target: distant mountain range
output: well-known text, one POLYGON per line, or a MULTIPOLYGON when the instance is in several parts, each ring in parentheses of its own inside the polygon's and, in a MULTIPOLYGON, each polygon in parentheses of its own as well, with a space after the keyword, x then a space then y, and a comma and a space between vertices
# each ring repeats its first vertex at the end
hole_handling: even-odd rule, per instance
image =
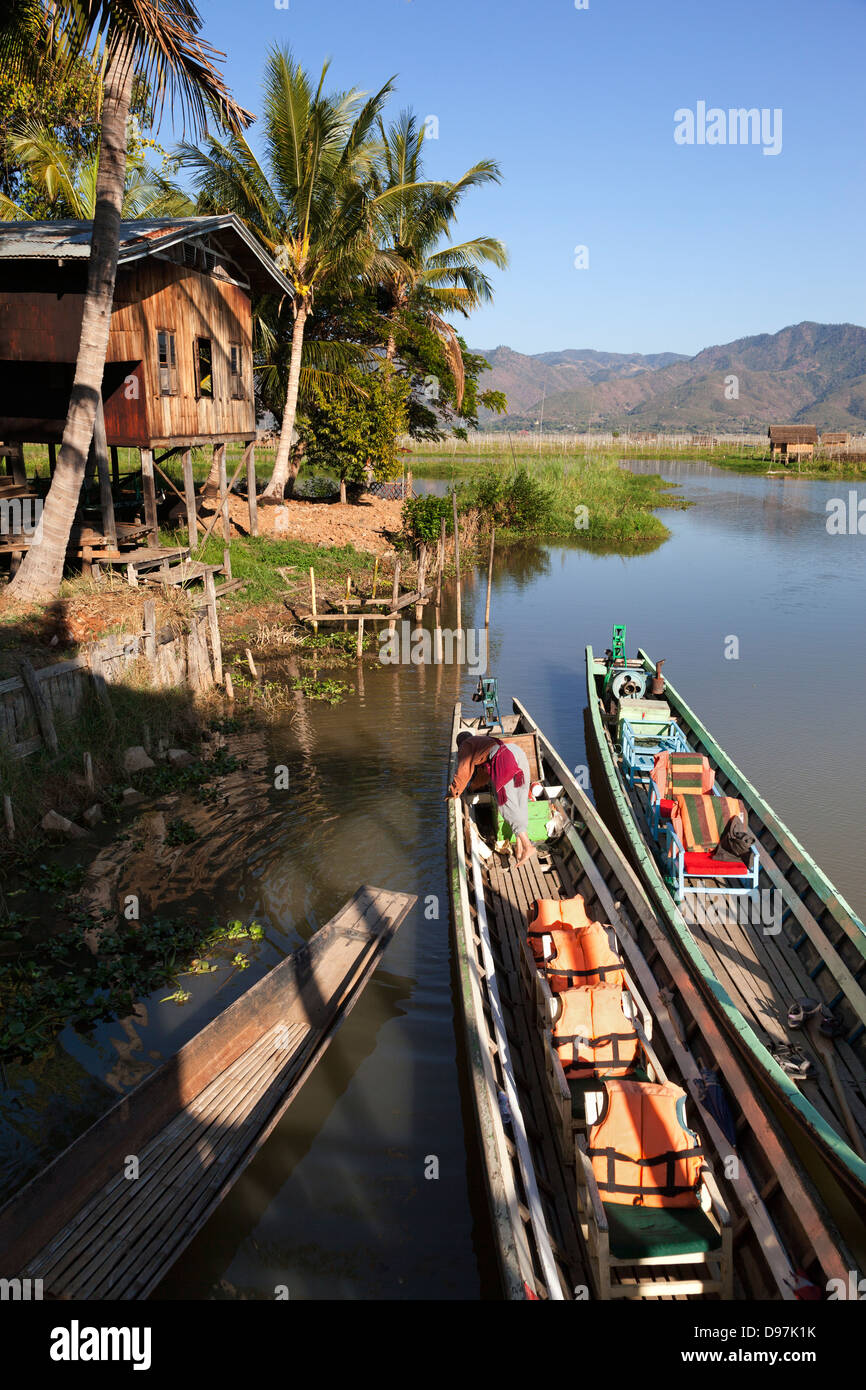
POLYGON ((692 357, 670 352, 644 356, 573 349, 527 356, 502 345, 491 350, 478 349, 492 369, 481 377, 481 388, 502 390, 508 398, 508 415, 496 417, 482 410, 481 428, 492 430, 536 429, 543 408, 544 430, 627 429, 763 432, 770 423, 809 423, 823 429, 863 430, 866 425, 866 328, 851 324, 830 325, 804 321, 774 334, 763 334, 708 348, 692 357))

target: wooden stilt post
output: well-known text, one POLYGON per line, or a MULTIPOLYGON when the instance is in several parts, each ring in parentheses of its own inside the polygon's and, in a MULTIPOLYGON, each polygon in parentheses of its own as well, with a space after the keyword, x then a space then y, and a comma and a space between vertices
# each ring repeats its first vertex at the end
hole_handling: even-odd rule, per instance
MULTIPOLYGON (((392 593, 392 601, 391 606, 392 612, 396 610, 399 594, 399 586, 401 567, 401 562, 397 558, 395 565, 392 593)), ((396 619, 391 619, 389 623, 389 633, 393 633, 395 629, 396 619)))
POLYGON ((185 502, 187 517, 188 543, 191 551, 195 545, 197 540, 197 524, 196 501, 191 448, 184 448, 181 455, 185 502))
POLYGON ((419 547, 419 556, 417 576, 417 580, 419 599, 415 606, 415 624, 421 623, 424 603, 423 596, 426 578, 427 558, 427 544, 422 542, 419 547))
POLYGON ((255 442, 251 441, 246 446, 245 450, 246 462, 250 536, 258 536, 257 505, 256 476, 255 451, 256 447, 255 442))
POLYGON ((212 649, 215 682, 220 686, 223 682, 223 676, 221 643, 216 600, 214 576, 213 571, 208 569, 205 575, 205 592, 207 599, 207 613, 212 649))
POLYGON ((371 598, 375 600, 376 594, 377 583, 378 577, 379 559, 378 554, 375 559, 372 592, 371 598))
POLYGON ((441 521, 439 544, 439 560, 435 606, 434 645, 434 664, 441 664, 442 660, 441 599, 442 578, 444 565, 446 525, 444 516, 441 521))
POLYGON ((3 794, 3 801, 4 819, 9 840, 14 840, 15 836, 15 825, 11 797, 7 794, 3 794))
POLYGON ((458 661, 462 661, 463 647, 462 618, 462 603, 459 540, 459 526, 456 489, 452 495, 453 505, 454 537, 456 577, 457 632, 456 639, 458 651, 458 661))
POLYGON ((27 480, 24 456, 24 447, 22 443, 12 443, 8 445, 9 451, 9 468, 16 485, 26 485, 27 480))
MULTIPOLYGON (((119 452, 117 446, 111 446, 110 450, 112 483, 117 486, 120 482, 119 463, 119 452)), ((53 466, 51 471, 53 472, 53 466)))
POLYGON ((230 582, 232 578, 231 561, 231 555, 229 547, 225 547, 223 551, 223 572, 226 580, 230 582))
POLYGON ((94 775, 92 757, 89 752, 85 752, 83 757, 85 784, 90 792, 95 791, 95 779, 94 775))
POLYGON ((224 674, 224 681, 226 698, 230 701, 234 701, 234 694, 232 677, 230 671, 226 670, 224 674))
POLYGON ((491 527, 489 559, 488 570, 485 615, 485 628, 489 627, 490 615, 491 593, 493 567, 495 532, 495 527, 491 527))
POLYGON ((359 660, 362 656, 363 650, 364 618, 364 614, 360 614, 358 621, 357 642, 356 653, 359 660))
POLYGON ((318 634, 318 624, 316 620, 317 615, 316 598, 316 592, 314 568, 311 566, 309 571, 310 579, 311 601, 311 608, 313 620, 314 634, 318 634))
POLYGON ((49 443, 48 446, 49 473, 49 477, 53 479, 56 467, 56 445, 53 443, 49 443))
POLYGON ((226 446, 224 442, 214 445, 214 455, 217 461, 219 474, 219 484, 220 494, 223 499, 222 506, 223 529, 224 539, 229 542, 231 536, 228 497, 228 482, 226 464, 226 446))
POLYGON ((145 522, 148 532, 149 541, 154 547, 158 547, 159 540, 153 459, 153 451, 147 447, 140 450, 142 470, 142 481, 145 515, 145 522))
POLYGON ((111 550, 117 551, 117 535, 104 416, 103 402, 100 396, 97 403, 92 446, 95 456, 99 482, 100 504, 104 534, 108 536, 111 550))

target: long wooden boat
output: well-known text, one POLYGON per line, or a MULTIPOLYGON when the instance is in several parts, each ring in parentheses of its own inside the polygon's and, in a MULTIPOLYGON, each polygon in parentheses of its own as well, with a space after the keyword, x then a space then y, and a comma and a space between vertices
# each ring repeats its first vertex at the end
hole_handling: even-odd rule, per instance
POLYGON ((4 1277, 43 1282, 41 1296, 68 1299, 144 1299, 154 1289, 243 1172, 283 1115, 361 994, 393 936, 414 903, 416 897, 363 885, 348 903, 304 945, 281 962, 103 1116, 0 1209, 0 1247, 4 1277))
MULTIPOLYGON (((643 1266, 610 1265, 599 1242, 611 1253, 611 1231, 605 1232, 605 1207, 587 1200, 585 1152, 570 1090, 550 1037, 549 993, 526 941, 528 917, 536 900, 582 897, 589 918, 612 926, 625 967, 628 991, 638 1002, 654 1074, 684 1088, 689 1098, 690 1123, 701 1132, 732 1234, 734 1297, 787 1299, 824 1290, 828 1279, 846 1279, 855 1262, 825 1203, 702 994, 697 991, 630 864, 569 768, 516 699, 501 736, 519 742, 528 756, 532 779, 542 781, 551 817, 543 833, 552 832, 538 855, 521 866, 505 863, 496 851, 490 794, 473 790, 447 803, 449 857, 459 1004, 466 1040, 472 1099, 489 1205, 490 1227, 505 1298, 567 1299, 589 1293, 603 1297, 723 1296, 731 1290, 722 1277, 708 1287, 692 1268, 692 1286, 669 1275, 642 1286, 643 1266)), ((464 717, 458 703, 452 725, 452 756, 459 733, 485 731, 484 721, 464 717)))
POLYGON ((669 938, 714 1015, 803 1154, 821 1189, 831 1193, 838 1219, 864 1260, 866 1248, 866 930, 847 902, 668 681, 652 696, 655 664, 647 654, 597 657, 586 647, 588 725, 610 795, 615 822, 669 938), (721 871, 712 855, 689 856, 674 847, 677 863, 690 864, 691 875, 672 873, 670 853, 677 836, 661 824, 657 768, 658 730, 672 735, 711 769, 711 793, 740 801, 754 841, 750 868, 744 857, 745 886, 721 871), (804 998, 825 1006, 839 1030, 835 1037, 822 1034, 815 1018, 796 1030, 789 1027, 788 1009, 804 998), (811 1071, 797 1080, 785 1066, 794 1047, 811 1071), (635 743, 634 728, 649 735, 635 743), (635 723, 625 716, 635 708, 635 723))

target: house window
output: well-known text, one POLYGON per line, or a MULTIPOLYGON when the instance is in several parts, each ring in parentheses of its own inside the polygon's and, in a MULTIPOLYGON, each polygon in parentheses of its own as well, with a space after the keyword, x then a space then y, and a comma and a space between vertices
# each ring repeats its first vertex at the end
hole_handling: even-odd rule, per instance
POLYGON ((178 379, 176 355, 175 335, 167 330, 158 330, 157 336, 158 344, 158 360, 159 394, 165 396, 178 395, 178 379))
POLYGON ((237 343, 230 343, 230 370, 231 396, 235 399, 244 399, 243 366, 242 346, 237 343))
POLYGON ((196 381, 197 397, 203 397, 212 398, 214 394, 212 352, 212 341, 208 338, 198 337, 196 341, 195 361, 196 365, 196 381))

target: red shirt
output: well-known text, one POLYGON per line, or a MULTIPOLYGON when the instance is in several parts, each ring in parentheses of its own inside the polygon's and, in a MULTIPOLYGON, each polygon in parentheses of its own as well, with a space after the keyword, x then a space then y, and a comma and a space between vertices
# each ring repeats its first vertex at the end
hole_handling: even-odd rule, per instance
POLYGON ((449 794, 459 796, 468 784, 476 768, 486 762, 491 752, 498 747, 500 741, 493 737, 476 735, 462 741, 458 753, 458 763, 455 775, 449 787, 449 794))

